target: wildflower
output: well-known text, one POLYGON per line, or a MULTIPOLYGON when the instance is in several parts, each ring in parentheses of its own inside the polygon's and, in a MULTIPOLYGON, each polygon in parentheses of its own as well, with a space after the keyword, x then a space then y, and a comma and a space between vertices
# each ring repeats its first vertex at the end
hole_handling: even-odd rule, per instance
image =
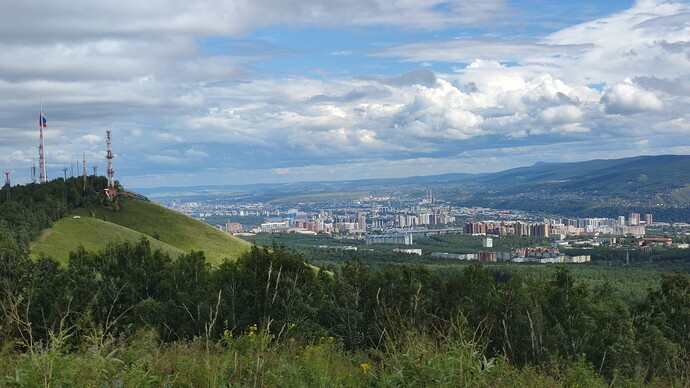
POLYGON ((363 363, 359 365, 365 375, 367 375, 369 370, 370 366, 368 363, 363 363))
POLYGON ((249 333, 247 334, 250 338, 254 337, 258 329, 258 328, 257 324, 253 324, 249 329, 249 333))
POLYGON ((231 331, 229 329, 225 329, 223 333, 223 336, 226 340, 231 339, 232 339, 233 336, 231 331))

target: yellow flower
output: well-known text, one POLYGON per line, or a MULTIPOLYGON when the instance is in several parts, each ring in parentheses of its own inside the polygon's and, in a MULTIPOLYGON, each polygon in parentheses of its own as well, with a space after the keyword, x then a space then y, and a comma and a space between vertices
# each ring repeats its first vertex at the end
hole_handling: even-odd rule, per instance
POLYGON ((370 365, 367 363, 363 363, 359 365, 365 375, 368 374, 368 369, 369 371, 370 365))

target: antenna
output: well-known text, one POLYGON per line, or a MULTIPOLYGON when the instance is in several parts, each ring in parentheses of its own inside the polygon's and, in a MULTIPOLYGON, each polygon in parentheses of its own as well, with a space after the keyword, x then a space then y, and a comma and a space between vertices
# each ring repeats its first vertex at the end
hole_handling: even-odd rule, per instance
POLYGON ((31 177, 32 183, 34 183, 35 184, 37 179, 36 176, 36 168, 35 159, 32 163, 31 172, 31 177))
POLYGON ((82 159, 83 165, 83 190, 86 191, 87 184, 87 180, 86 167, 85 153, 83 151, 83 161, 82 159))
POLYGON ((39 133, 40 131, 39 140, 39 171, 40 169, 39 178, 39 183, 42 184, 48 180, 47 175, 45 155, 44 148, 44 141, 43 128, 47 127, 47 122, 43 115, 42 110, 42 100, 41 102, 41 107, 39 119, 39 133))
POLYGON ((64 174, 64 178, 65 182, 67 178, 67 174, 66 174, 68 169, 67 167, 63 167, 62 170, 64 174))
POLYGON ((73 177, 74 177, 74 165, 72 162, 70 165, 70 176, 73 177))
POLYGON ((97 165, 93 165, 92 167, 93 171, 93 174, 94 176, 98 176, 97 169, 98 171, 98 167, 97 165))
POLYGON ((107 166, 108 188, 113 190, 114 186, 114 175, 115 171, 113 167, 113 160, 114 158, 111 147, 111 131, 109 128, 106 132, 106 136, 107 152, 106 156, 107 162, 107 166))
POLYGON ((7 203, 11 202, 10 201, 10 188, 11 184, 10 181, 10 177, 11 171, 6 171, 4 172, 5 176, 5 185, 7 189, 7 203))

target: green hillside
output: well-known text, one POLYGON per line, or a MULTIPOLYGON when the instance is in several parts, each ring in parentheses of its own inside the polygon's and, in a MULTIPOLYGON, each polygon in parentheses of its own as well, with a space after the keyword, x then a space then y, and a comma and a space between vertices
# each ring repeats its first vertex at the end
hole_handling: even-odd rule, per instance
POLYGON ((216 229, 207 224, 153 203, 127 200, 116 213, 97 206, 76 209, 67 217, 55 223, 53 228, 43 233, 32 245, 32 255, 38 255, 41 251, 59 260, 66 260, 70 251, 75 250, 80 243, 88 250, 101 250, 111 241, 137 240, 143 235, 147 236, 154 248, 160 248, 175 257, 181 253, 187 253, 191 251, 203 251, 210 264, 218 265, 226 258, 235 259, 243 252, 249 248, 250 244, 216 229), (79 215, 81 219, 73 219, 73 215, 79 215))
POLYGON ((42 254, 52 257, 61 263, 65 264, 69 256, 69 252, 75 250, 80 244, 88 251, 98 251, 103 249, 107 244, 125 241, 137 241, 143 237, 147 237, 153 249, 161 249, 172 257, 176 257, 185 252, 173 246, 151 238, 134 230, 96 218, 88 217, 77 219, 66 217, 55 223, 53 227, 44 231, 39 239, 30 245, 31 257, 36 258, 42 254))

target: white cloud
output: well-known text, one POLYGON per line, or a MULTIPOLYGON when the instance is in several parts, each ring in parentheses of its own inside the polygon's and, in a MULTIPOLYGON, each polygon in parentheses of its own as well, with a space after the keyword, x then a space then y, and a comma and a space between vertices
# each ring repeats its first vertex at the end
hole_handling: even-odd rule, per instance
POLYGON ((564 124, 556 127, 552 129, 552 133, 572 134, 573 133, 585 133, 590 132, 590 129, 581 125, 580 123, 567 123, 569 124, 564 124))
POLYGON ((652 92, 641 89, 629 80, 614 85, 606 91, 601 100, 605 105, 605 111, 610 114, 631 114, 649 111, 659 111, 663 109, 663 104, 659 98, 652 92))
POLYGON ((562 105, 564 106, 550 107, 544 110, 540 113, 540 117, 542 121, 548 124, 558 124, 573 123, 578 121, 582 118, 583 114, 581 110, 577 106, 571 105, 562 105))

